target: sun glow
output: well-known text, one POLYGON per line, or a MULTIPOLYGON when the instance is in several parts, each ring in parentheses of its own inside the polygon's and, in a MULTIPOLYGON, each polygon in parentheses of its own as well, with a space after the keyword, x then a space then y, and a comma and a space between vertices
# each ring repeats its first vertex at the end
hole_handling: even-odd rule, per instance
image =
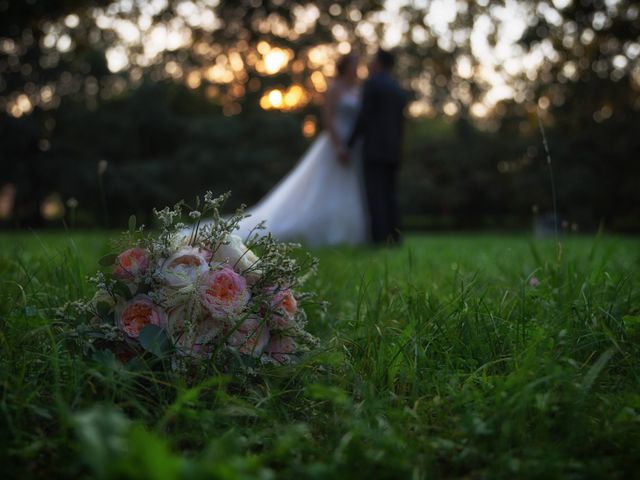
POLYGON ((289 111, 298 109, 308 104, 310 97, 303 87, 295 83, 286 89, 280 89, 276 88, 268 91, 263 94, 260 100, 260 107, 265 110, 276 109, 276 110, 289 111))
POLYGON ((310 138, 316 135, 317 129, 317 125, 316 118, 310 114, 309 116, 305 117, 302 128, 302 133, 305 138, 310 138))
POLYGON ((265 55, 263 59, 264 65, 264 72, 270 75, 278 73, 286 67, 289 61, 289 55, 287 51, 279 48, 273 48, 265 55))
POLYGON ((270 91, 268 95, 268 100, 273 109, 274 108, 278 109, 282 107, 283 103, 283 95, 281 91, 277 89, 273 89, 275 90, 270 91))

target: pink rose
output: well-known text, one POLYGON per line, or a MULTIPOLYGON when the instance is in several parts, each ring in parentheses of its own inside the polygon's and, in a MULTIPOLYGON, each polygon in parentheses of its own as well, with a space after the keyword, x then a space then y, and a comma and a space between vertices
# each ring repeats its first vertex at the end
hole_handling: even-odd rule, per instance
POLYGON ((239 326, 232 331, 226 342, 232 347, 236 348, 240 353, 257 357, 261 355, 269 340, 269 332, 266 324, 262 321, 254 317, 250 317, 242 322, 239 326))
POLYGON ((293 353, 295 349, 295 343, 292 337, 281 335, 272 335, 265 349, 265 353, 271 356, 273 359, 282 364, 287 363, 290 359, 289 355, 293 353))
POLYGON ((131 280, 145 273, 149 265, 149 252, 145 249, 138 247, 134 247, 119 254, 116 258, 113 268, 113 275, 118 279, 124 281, 131 280))
POLYGON ((293 294, 290 289, 285 289, 283 290, 279 290, 273 297, 271 301, 271 306, 274 310, 269 319, 270 327, 273 329, 284 329, 290 326, 292 321, 294 318, 297 311, 297 302, 293 294))
POLYGON ((166 284, 173 287, 183 287, 194 283, 197 278, 209 270, 209 266, 208 261, 211 257, 211 253, 207 250, 190 247, 183 247, 177 252, 162 263, 160 270, 160 275, 166 284))
POLYGON ((203 305, 211 314, 215 318, 227 318, 239 314, 247 304, 250 298, 250 293, 247 287, 246 280, 229 267, 207 272, 200 279, 200 298, 203 305))
POLYGON ((120 309, 116 313, 116 321, 119 327, 131 338, 138 338, 142 329, 148 325, 155 325, 159 327, 165 327, 167 318, 166 313, 158 306, 146 295, 138 295, 128 302, 120 309))

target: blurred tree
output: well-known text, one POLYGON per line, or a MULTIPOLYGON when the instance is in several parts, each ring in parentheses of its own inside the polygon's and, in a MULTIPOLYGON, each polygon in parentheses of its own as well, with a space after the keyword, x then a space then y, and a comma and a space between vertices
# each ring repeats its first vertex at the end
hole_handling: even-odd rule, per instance
POLYGON ((548 128, 559 190, 561 208, 582 219, 600 220, 615 228, 628 228, 637 223, 640 213, 637 180, 640 176, 640 164, 634 160, 640 150, 640 138, 634 133, 640 120, 640 5, 633 0, 582 0, 578 1, 530 2, 529 26, 519 41, 527 53, 541 51, 544 56, 539 68, 525 72, 511 80, 516 88, 516 103, 509 104, 511 122, 503 122, 503 133, 513 134, 515 130, 536 131, 535 117, 540 114, 548 128))
MULTIPOLYGON (((640 120, 640 4, 631 0, 540 0, 511 2, 511 15, 505 20, 506 2, 457 2, 456 12, 439 10, 440 17, 445 18, 446 28, 437 32, 428 21, 436 1, 403 7, 410 24, 403 37, 406 78, 411 78, 411 85, 430 107, 462 119, 469 118, 480 101, 491 108, 487 100, 492 88, 480 72, 488 68, 473 38, 483 24, 488 46, 494 47, 509 28, 508 22, 517 23, 516 12, 527 22, 513 50, 521 56, 495 65, 496 71, 513 91, 512 95, 493 107, 490 118, 476 118, 476 124, 499 134, 503 142, 493 143, 489 134, 478 143, 459 137, 467 145, 458 149, 466 154, 458 158, 454 151, 448 159, 449 168, 439 165, 438 154, 447 141, 432 140, 432 144, 420 147, 424 142, 416 139, 412 146, 414 158, 421 156, 428 168, 421 176, 432 176, 431 188, 438 189, 437 174, 447 170, 455 177, 454 192, 478 190, 468 180, 484 177, 491 181, 474 193, 488 214, 493 208, 486 194, 502 190, 501 203, 520 204, 521 215, 534 206, 548 212, 552 207, 550 187, 546 178, 546 159, 539 140, 538 121, 539 116, 548 130, 559 195, 560 215, 590 228, 599 221, 619 229, 637 228, 640 215, 640 198, 636 184, 640 174, 640 165, 632 160, 640 150, 640 139, 633 132, 640 120), (486 164, 482 148, 490 144, 495 158, 486 164), (520 139, 518 149, 507 147, 515 137, 520 139), (519 189, 503 189, 507 184, 518 185, 519 189), (469 154, 473 154, 468 170, 469 154)), ((438 197, 444 201, 449 212, 461 196, 440 191, 438 197)), ((452 210, 458 217, 465 216, 461 203, 452 210)))
POLYGON ((630 0, 605 1, 601 0, 581 0, 574 2, 553 2, 563 6, 554 7, 545 1, 531 2, 530 23, 519 42, 528 51, 543 50, 544 60, 536 71, 531 71, 516 84, 527 99, 536 101, 543 111, 556 106, 563 118, 571 120, 578 129, 594 121, 601 122, 615 115, 624 117, 627 111, 640 109, 640 68, 637 63, 640 56, 640 7, 636 1, 630 0))
POLYGON ((418 109, 417 113, 445 112, 451 115, 468 116, 471 105, 482 100, 483 95, 491 88, 486 78, 474 73, 483 60, 474 55, 471 38, 476 19, 487 10, 475 2, 459 2, 456 9, 448 11, 434 6, 434 2, 409 3, 403 7, 402 13, 407 22, 401 41, 402 56, 399 68, 400 76, 407 79, 407 86, 416 93, 416 99, 421 100, 425 108, 418 109), (438 15, 446 19, 446 28, 434 26, 430 17, 437 10, 438 15))

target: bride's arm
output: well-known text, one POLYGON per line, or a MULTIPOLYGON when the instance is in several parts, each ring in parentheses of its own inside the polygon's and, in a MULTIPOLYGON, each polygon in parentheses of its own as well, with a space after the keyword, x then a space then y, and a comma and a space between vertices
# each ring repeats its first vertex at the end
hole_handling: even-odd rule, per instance
POLYGON ((334 145, 339 156, 343 156, 346 151, 346 147, 339 137, 336 131, 334 121, 335 116, 334 115, 335 110, 339 97, 339 92, 338 88, 334 83, 328 90, 325 99, 323 110, 323 119, 325 127, 331 140, 334 145))

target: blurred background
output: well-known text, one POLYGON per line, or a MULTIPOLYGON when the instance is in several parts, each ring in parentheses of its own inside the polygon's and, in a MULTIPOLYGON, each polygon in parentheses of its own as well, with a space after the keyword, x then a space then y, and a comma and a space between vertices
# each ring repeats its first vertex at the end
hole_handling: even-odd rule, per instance
POLYGON ((560 224, 565 231, 591 231, 601 226, 617 232, 640 232, 640 4, 632 0, 467 1, 463 0, 356 0, 351 2, 262 0, 55 0, 0 0, 0 224, 3 228, 122 227, 131 213, 148 225, 152 208, 194 198, 209 188, 218 193, 233 190, 232 206, 255 203, 288 172, 321 129, 320 106, 338 56, 354 51, 362 56, 364 77, 367 57, 380 46, 397 51, 397 78, 411 94, 400 200, 406 229, 535 229, 542 233, 553 228, 552 188, 538 121, 544 126, 550 148, 560 224))

